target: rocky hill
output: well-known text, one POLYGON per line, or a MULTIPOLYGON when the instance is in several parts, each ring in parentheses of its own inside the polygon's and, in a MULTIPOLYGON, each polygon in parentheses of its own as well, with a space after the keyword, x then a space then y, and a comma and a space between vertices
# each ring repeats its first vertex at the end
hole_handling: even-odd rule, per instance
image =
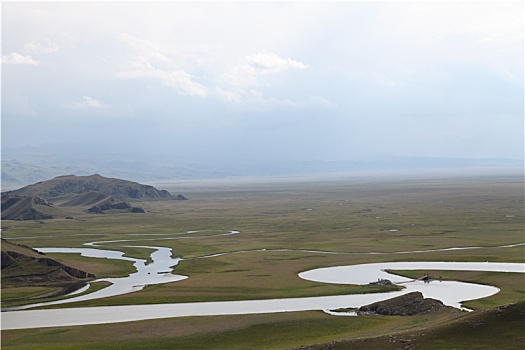
POLYGON ((35 184, 26 186, 17 190, 11 191, 8 193, 23 196, 37 196, 50 201, 67 199, 71 204, 78 205, 86 205, 93 204, 102 200, 106 197, 111 197, 117 200, 166 200, 177 199, 165 190, 159 190, 152 186, 139 184, 135 182, 119 179, 105 177, 97 174, 88 176, 79 176, 73 175, 59 176, 47 181, 42 181, 35 184), (81 197, 74 198, 77 195, 81 195, 81 197))
POLYGON ((159 190, 152 186, 130 181, 106 177, 97 174, 88 176, 78 176, 74 175, 60 176, 15 190, 2 193, 2 220, 38 220, 62 217, 70 217, 72 212, 84 211, 101 214, 106 213, 145 213, 142 208, 132 206, 129 202, 143 201, 188 200, 183 194, 172 195, 166 190, 159 190))

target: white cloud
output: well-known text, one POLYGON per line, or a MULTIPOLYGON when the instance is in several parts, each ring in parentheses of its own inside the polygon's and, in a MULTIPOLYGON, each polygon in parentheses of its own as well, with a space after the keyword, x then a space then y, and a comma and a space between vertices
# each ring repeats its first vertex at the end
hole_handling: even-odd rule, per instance
MULTIPOLYGON (((150 78, 159 80, 166 85, 175 87, 182 94, 204 97, 211 94, 231 103, 247 103, 253 105, 254 99, 249 97, 253 92, 244 88, 258 84, 258 76, 280 72, 290 69, 304 69, 309 66, 301 62, 287 58, 282 58, 274 53, 264 53, 245 56, 237 66, 230 68, 225 74, 220 68, 208 67, 200 67, 200 73, 206 72, 217 85, 213 86, 211 83, 207 86, 195 81, 193 76, 180 66, 166 48, 162 53, 150 42, 126 35, 126 41, 130 42, 136 48, 140 48, 142 54, 135 57, 135 61, 127 63, 117 75, 121 78, 134 79, 150 78), (228 87, 234 85, 233 89, 228 87)), ((272 97, 262 97, 267 101, 263 104, 268 105, 268 101, 274 101, 272 97)), ((290 101, 289 106, 293 105, 300 106, 290 101)), ((282 104, 282 102, 275 103, 273 102, 269 104, 282 104)), ((203 61, 208 60, 204 56, 203 61)))
POLYGON ((245 60, 248 64, 251 67, 257 71, 264 74, 269 73, 274 73, 288 69, 303 69, 308 67, 304 63, 287 58, 287 59, 279 57, 276 53, 263 52, 263 53, 245 56, 245 60))
MULTIPOLYGON (((273 52, 265 52, 248 55, 241 58, 238 64, 227 69, 222 73, 219 74, 219 83, 221 87, 216 89, 217 93, 226 101, 238 104, 244 104, 246 108, 253 109, 282 107, 301 108, 309 104, 316 99, 305 101, 294 101, 287 98, 268 96, 254 87, 260 85, 263 76, 280 73, 292 69, 304 69, 309 66, 299 61, 288 58, 283 58, 273 52)), ((275 83, 264 81, 269 87, 275 83)), ((328 103, 324 103, 325 106, 330 105, 329 101, 328 103)))
POLYGON ((3 64, 24 65, 39 65, 40 63, 39 61, 34 59, 30 56, 26 56, 13 52, 7 55, 2 55, 2 62, 3 64))
POLYGON ((485 2, 470 1, 454 3, 438 1, 436 2, 411 2, 388 5, 376 19, 377 30, 368 35, 367 42, 388 41, 396 45, 383 44, 382 49, 386 56, 391 49, 391 61, 396 60, 401 64, 408 62, 414 65, 420 64, 429 67, 438 61, 441 69, 444 65, 457 65, 464 64, 492 71, 508 80, 523 83, 523 2, 502 2, 493 1, 485 2))
POLYGON ((242 58, 237 66, 232 67, 222 75, 222 80, 227 83, 238 87, 256 85, 258 76, 272 73, 276 73, 290 69, 304 69, 308 67, 305 63, 288 58, 281 58, 276 53, 264 52, 259 54, 247 55, 242 58))
POLYGON ((150 78, 157 79, 169 86, 175 86, 180 93, 196 96, 207 96, 207 88, 199 83, 193 81, 191 76, 182 69, 170 70, 161 69, 153 67, 150 65, 144 65, 141 67, 129 68, 117 74, 118 77, 131 79, 136 78, 150 78))
POLYGON ((240 104, 242 101, 242 95, 239 93, 234 91, 223 89, 219 87, 218 86, 215 90, 215 91, 220 97, 228 102, 240 104))
POLYGON ((242 102, 243 106, 249 110, 263 110, 279 108, 291 109, 330 108, 335 107, 335 104, 322 96, 312 95, 307 97, 306 99, 294 100, 287 98, 279 98, 271 96, 266 96, 261 92, 253 89, 240 94, 236 92, 232 101, 235 102, 242 102))
POLYGON ((168 86, 175 87, 179 93, 194 96, 202 96, 215 95, 230 103, 241 103, 246 101, 246 97, 250 93, 244 88, 257 85, 259 76, 278 73, 291 69, 306 69, 307 65, 299 61, 289 58, 283 58, 273 52, 264 51, 256 54, 247 55, 241 58, 237 65, 228 67, 228 59, 223 55, 214 55, 216 47, 207 44, 177 45, 168 42, 161 45, 155 41, 123 33, 118 37, 126 46, 132 50, 132 58, 122 66, 122 70, 117 73, 117 77, 131 79, 153 79, 158 80, 168 86), (205 82, 199 82, 195 80, 200 77, 205 82))
POLYGON ((394 88, 403 85, 398 83, 390 77, 384 74, 377 72, 373 72, 370 74, 369 81, 370 81, 375 84, 384 87, 394 88))
POLYGON ((98 100, 89 96, 83 96, 81 101, 80 102, 76 101, 70 103, 66 105, 65 106, 65 107, 77 109, 88 109, 93 108, 97 109, 106 107, 105 106, 105 104, 98 100))
POLYGON ((46 54, 53 53, 59 51, 59 45, 53 42, 48 38, 45 38, 38 41, 32 41, 24 46, 24 51, 31 54, 46 54))
MULTIPOLYGON (((354 152, 401 152, 401 144, 375 141, 393 133, 400 141, 418 132, 405 116, 418 116, 422 129, 434 132, 437 125, 456 130, 461 128, 449 123, 465 113, 479 116, 477 136, 492 132, 489 121, 498 120, 488 114, 500 111, 513 115, 506 123, 523 136, 523 2, 463 2, 423 1, 366 3, 353 1, 315 2, 149 2, 62 2, 11 2, 2 3, 3 91, 11 94, 5 98, 2 117, 13 121, 9 135, 28 135, 27 125, 41 125, 21 122, 21 116, 43 122, 42 126, 58 130, 50 116, 81 114, 132 117, 146 125, 154 125, 153 121, 168 121, 176 129, 182 120, 197 131, 203 123, 221 139, 226 126, 236 130, 241 127, 265 125, 265 120, 291 120, 302 127, 324 128, 322 145, 332 144, 332 131, 354 152), (353 131, 357 137, 343 137, 353 131)), ((505 138, 501 131, 501 153, 523 154, 523 149, 504 150, 505 138)), ((93 126, 105 131, 108 118, 93 121, 93 126)), ((36 126, 32 138, 50 137, 36 126)), ((260 139, 248 133, 244 137, 254 145, 260 139)), ((407 144, 424 153, 423 142, 407 144)), ((454 151, 442 151, 442 155, 454 155, 454 151)), ((289 136, 290 148, 296 140, 289 136)), ((339 146, 334 152, 347 149, 339 146)), ((173 131, 163 126, 165 133, 173 131)))
POLYGON ((176 87, 179 93, 195 96, 206 96, 209 90, 203 85, 195 81, 191 74, 181 67, 180 61, 184 61, 182 55, 178 55, 177 48, 169 46, 160 46, 150 41, 132 36, 127 34, 121 34, 120 39, 135 51, 135 57, 129 62, 123 66, 123 70, 117 73, 117 77, 123 78, 134 79, 150 78, 159 80, 167 85, 176 87))

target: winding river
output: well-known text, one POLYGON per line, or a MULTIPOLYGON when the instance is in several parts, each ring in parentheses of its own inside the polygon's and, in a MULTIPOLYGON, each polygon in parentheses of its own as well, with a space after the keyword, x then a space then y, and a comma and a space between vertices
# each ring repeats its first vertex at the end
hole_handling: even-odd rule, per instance
MULTIPOLYGON (((2 312, 2 330, 81 325, 122 322, 175 317, 270 313, 295 311, 324 310, 343 308, 354 308, 419 290, 427 298, 439 299, 446 305, 461 308, 461 302, 491 296, 499 291, 497 287, 453 281, 434 281, 427 283, 390 274, 383 270, 451 270, 484 271, 515 273, 525 273, 525 263, 417 262, 391 262, 321 268, 300 273, 299 277, 308 280, 326 283, 351 284, 368 284, 373 275, 373 280, 386 278, 405 287, 402 291, 383 293, 315 297, 257 300, 138 305, 36 310, 25 310, 2 312)), ((137 271, 124 278, 112 278, 96 280, 112 282, 110 286, 95 292, 76 296, 53 302, 27 305, 23 308, 66 303, 102 298, 133 292, 142 289, 147 285, 180 281, 189 277, 172 274, 173 268, 181 259, 172 257, 171 249, 165 247, 133 246, 155 250, 151 254, 152 263, 148 264, 146 260, 127 257, 120 251, 89 248, 43 248, 37 249, 45 253, 76 253, 84 256, 132 261, 137 271)), ((96 246, 107 242, 89 242, 87 246, 96 246)), ((230 231, 219 235, 237 234, 239 231, 230 231)), ((208 258, 224 254, 216 254, 199 258, 208 258)), ((120 240, 122 242, 135 240, 120 240)))
POLYGON ((172 258, 171 253, 171 248, 162 247, 140 246, 135 246, 141 248, 153 249, 154 251, 150 256, 153 262, 148 265, 145 259, 138 259, 125 257, 123 252, 117 251, 88 248, 38 248, 37 250, 44 253, 76 253, 86 257, 90 257, 133 261, 137 271, 126 277, 118 278, 103 278, 95 280, 94 282, 104 281, 112 283, 109 286, 95 292, 71 298, 48 302, 32 304, 12 309, 19 310, 42 306, 61 304, 89 300, 104 298, 138 291, 149 285, 160 284, 179 281, 188 278, 187 276, 172 274, 173 267, 177 265, 181 258, 172 258))

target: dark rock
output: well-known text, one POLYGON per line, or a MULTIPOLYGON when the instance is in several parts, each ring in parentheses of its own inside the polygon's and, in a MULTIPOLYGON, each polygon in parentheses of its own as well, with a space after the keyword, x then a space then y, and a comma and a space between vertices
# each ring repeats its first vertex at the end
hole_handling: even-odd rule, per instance
POLYGON ((88 209, 88 212, 93 213, 103 213, 106 211, 114 209, 119 210, 130 209, 132 208, 130 204, 126 202, 119 202, 115 203, 108 202, 101 204, 92 207, 88 209))
POLYGON ((13 264, 14 262, 13 258, 10 255, 3 251, 1 251, 1 269, 3 269, 13 264))
POLYGON ((188 200, 188 198, 181 194, 177 194, 179 195, 175 196, 175 199, 178 200, 188 200))
POLYGON ((110 205, 110 209, 130 209, 131 207, 132 206, 128 203, 123 201, 122 202, 118 202, 114 204, 110 205))
POLYGON ((367 314, 390 315, 394 315, 405 316, 437 312, 445 310, 458 310, 449 306, 445 306, 441 301, 429 298, 424 298, 421 292, 412 292, 401 296, 363 306, 359 308, 358 314, 363 315, 367 314))
POLYGON ((88 212, 98 214, 104 214, 104 210, 99 206, 94 206, 90 208, 89 207, 88 212))

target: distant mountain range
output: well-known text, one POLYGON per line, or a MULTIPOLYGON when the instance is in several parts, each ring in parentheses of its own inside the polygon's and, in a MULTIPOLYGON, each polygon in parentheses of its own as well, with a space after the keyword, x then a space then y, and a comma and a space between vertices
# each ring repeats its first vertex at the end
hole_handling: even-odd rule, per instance
POLYGON ((347 160, 335 161, 316 160, 308 161, 259 161, 241 160, 234 162, 198 162, 186 159, 172 159, 168 156, 156 155, 114 154, 74 154, 2 152, 1 183, 3 191, 16 188, 55 177, 64 174, 73 174, 79 176, 84 176, 97 173, 116 178, 123 178, 140 182, 148 182, 196 179, 213 179, 231 177, 256 176, 288 176, 331 173, 368 172, 417 170, 478 168, 489 169, 522 169, 524 164, 523 159, 486 159, 419 157, 364 157, 347 160))
POLYGON ((137 213, 145 212, 141 207, 132 207, 129 201, 183 200, 187 198, 182 195, 173 196, 167 190, 159 190, 152 186, 130 181, 106 177, 97 174, 88 176, 69 175, 56 177, 50 180, 43 181, 14 190, 2 193, 2 220, 37 220, 66 216, 67 208, 76 207, 88 207, 87 211, 93 213, 103 213, 113 210, 137 213))

